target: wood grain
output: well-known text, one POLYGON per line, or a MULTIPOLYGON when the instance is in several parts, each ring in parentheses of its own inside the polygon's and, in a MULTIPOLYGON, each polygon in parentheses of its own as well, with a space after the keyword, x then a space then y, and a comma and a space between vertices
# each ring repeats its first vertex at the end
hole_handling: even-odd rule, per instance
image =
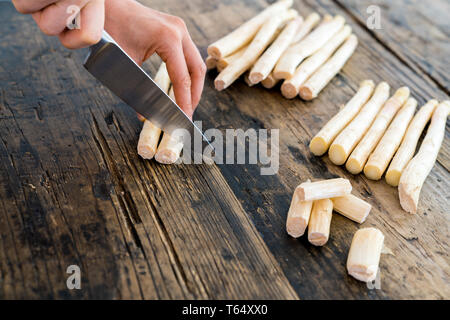
MULTIPOLYGON (((353 1, 343 2, 303 0, 294 3, 303 17, 313 11, 343 14, 359 38, 361 44, 342 71, 313 102, 284 99, 278 89, 266 90, 259 86, 249 88, 241 79, 221 93, 214 89, 215 72, 208 72, 201 104, 194 118, 203 120, 203 128, 280 129, 280 172, 273 176, 260 176, 260 165, 166 166, 142 160, 135 154, 140 125, 133 112, 93 79, 81 66, 84 52, 72 52, 61 48, 56 39, 42 36, 29 17, 16 14, 10 4, 0 3, 0 18, 3 27, 0 35, 0 298, 225 299, 293 299, 336 298, 341 299, 450 298, 449 238, 448 225, 449 156, 448 131, 438 161, 424 185, 417 215, 408 215, 400 209, 397 190, 383 182, 368 181, 363 175, 353 176, 330 162, 327 156, 315 157, 307 150, 310 139, 356 91, 361 80, 388 81, 394 89, 407 84, 420 104, 431 98, 449 99, 440 73, 428 72, 408 51, 423 50, 413 41, 400 49, 394 38, 381 41, 360 22, 365 9, 353 1), (378 227, 385 234, 387 246, 395 253, 381 257, 381 290, 371 290, 346 274, 345 264, 352 237, 359 225, 337 214, 333 216, 329 243, 321 249, 310 245, 306 238, 292 239, 285 233, 285 221, 294 187, 306 179, 350 178, 355 193, 374 207, 363 227, 378 227), (82 272, 82 290, 67 290, 65 270, 71 264, 80 265, 82 272)), ((192 37, 206 58, 206 46, 233 29, 268 5, 265 1, 151 0, 142 2, 156 9, 180 16, 185 20, 192 37)), ((423 58, 438 69, 441 55, 433 51, 423 58)), ((145 68, 154 74, 158 61, 152 58, 145 68)))
MULTIPOLYGON (((343 10, 329 2, 306 1, 295 5, 304 17, 313 10, 344 15, 355 30, 361 44, 340 75, 331 82, 315 102, 307 103, 297 99, 292 101, 283 99, 278 90, 268 91, 260 87, 248 88, 242 80, 223 92, 217 93, 211 85, 216 73, 210 72, 199 117, 203 119, 214 119, 210 126, 220 128, 237 127, 244 128, 280 128, 280 173, 274 177, 261 177, 257 166, 222 165, 220 169, 253 220, 301 298, 333 298, 446 297, 450 293, 445 284, 449 274, 448 264, 445 260, 448 240, 446 209, 448 200, 446 196, 438 193, 430 187, 423 191, 421 215, 414 217, 405 214, 400 208, 396 189, 389 187, 384 181, 376 182, 369 181, 362 176, 352 176, 342 168, 332 165, 327 157, 315 158, 307 148, 310 139, 338 109, 339 105, 346 102, 356 91, 361 80, 370 78, 376 81, 386 80, 396 89, 403 85, 409 86, 417 99, 422 103, 431 97, 446 98, 446 94, 433 82, 413 72, 394 55, 373 39, 371 33, 361 27, 343 10), (363 226, 376 226, 386 234, 386 243, 394 252, 395 256, 384 255, 381 265, 383 291, 367 290, 366 285, 346 278, 345 262, 352 235, 357 229, 358 225, 336 215, 332 222, 331 239, 323 249, 313 248, 305 239, 293 240, 284 233, 284 225, 292 193, 297 184, 309 178, 316 179, 330 178, 338 176, 352 179, 356 194, 368 200, 375 208, 363 226), (429 230, 435 230, 440 224, 444 228, 438 237, 431 235, 429 230), (317 279, 305 281, 305 277, 312 274, 317 275, 317 279), (432 288, 428 284, 430 279, 436 284, 432 288), (325 283, 317 283, 324 278, 329 280, 325 283), (402 277, 409 277, 406 284, 402 277)), ((425 184, 445 190, 448 185, 444 178, 438 183, 430 177, 425 184)), ((227 17, 239 14, 231 8, 227 11, 221 8, 221 14, 227 17)), ((438 163, 434 171, 447 176, 448 172, 438 163)), ((242 14, 237 25, 249 17, 242 14)), ((441 163, 448 164, 448 158, 440 158, 441 163)), ((192 10, 202 5, 192 4, 192 10)), ((200 29, 208 29, 205 24, 200 29)))
POLYGON ((293 299, 297 296, 216 166, 163 166, 139 159, 136 153, 136 140, 141 126, 134 113, 92 78, 82 67, 83 52, 70 52, 60 47, 56 40, 40 34, 29 17, 14 14, 11 5, 3 3, 0 7, 0 19, 8 20, 9 32, 1 34, 1 139, 1 240, 1 298, 124 298, 165 299, 223 299, 233 297, 260 299, 293 299), (80 265, 82 273, 82 290, 67 291, 65 269, 72 264, 80 265), (31 40, 26 35, 34 34, 31 40))
POLYGON ((448 94, 450 89, 450 78, 447 71, 450 60, 448 53, 450 49, 450 23, 448 17, 450 10, 450 2, 443 0, 433 1, 431 6, 429 2, 417 0, 402 1, 372 0, 333 0, 361 24, 365 25, 369 15, 366 9, 370 6, 377 6, 380 10, 380 23, 381 29, 373 29, 369 31, 379 43, 394 54, 414 71, 420 74, 425 74, 448 94))

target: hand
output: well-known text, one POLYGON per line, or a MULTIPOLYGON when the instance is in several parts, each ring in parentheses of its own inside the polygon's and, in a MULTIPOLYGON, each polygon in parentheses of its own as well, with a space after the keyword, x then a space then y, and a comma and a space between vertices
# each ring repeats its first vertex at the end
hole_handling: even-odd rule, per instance
POLYGON ((58 36, 62 44, 67 48, 74 49, 90 46, 98 42, 101 38, 102 32, 104 28, 105 10, 105 0, 12 0, 13 4, 19 12, 26 14, 31 14, 33 18, 43 33, 52 36, 58 36), (72 13, 68 12, 68 8, 73 5, 80 9, 80 16, 81 28, 72 30, 67 28, 68 20, 72 13))
POLYGON ((156 52, 167 65, 168 72, 172 82, 177 103, 188 116, 192 118, 193 113, 199 102, 203 88, 206 71, 206 67, 197 48, 191 39, 185 24, 180 18, 159 12, 144 6, 133 0, 106 0, 106 14, 105 29, 127 53, 133 59, 140 65, 156 52))
POLYGON ((32 15, 41 30, 47 35, 58 36, 62 44, 67 48, 74 49, 93 45, 100 40, 104 27, 124 50, 140 65, 155 52, 166 62, 169 75, 173 84, 176 101, 186 114, 191 118, 201 96, 206 71, 206 67, 195 45, 190 37, 185 24, 182 19, 156 11, 141 5, 133 0, 80 0, 13 0, 13 4, 19 12, 32 15), (67 28, 67 19, 71 16, 67 11, 71 4, 81 8, 80 15, 81 28, 72 30, 67 28))

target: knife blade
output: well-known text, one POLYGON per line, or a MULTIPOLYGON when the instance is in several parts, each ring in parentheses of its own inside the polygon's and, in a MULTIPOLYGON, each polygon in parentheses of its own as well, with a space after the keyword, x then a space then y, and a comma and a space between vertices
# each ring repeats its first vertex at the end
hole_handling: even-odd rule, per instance
MULTIPOLYGON (((214 149, 202 132, 189 118, 173 100, 163 91, 159 87, 147 73, 137 64, 126 53, 105 30, 103 32, 100 42, 90 47, 88 55, 85 60, 84 67, 96 78, 124 102, 155 125, 165 132, 170 134, 179 133, 178 129, 186 129, 181 131, 183 136, 179 139, 192 139, 195 135, 200 134, 203 140, 210 148, 214 149)), ((189 145, 193 146, 194 142, 189 145)))

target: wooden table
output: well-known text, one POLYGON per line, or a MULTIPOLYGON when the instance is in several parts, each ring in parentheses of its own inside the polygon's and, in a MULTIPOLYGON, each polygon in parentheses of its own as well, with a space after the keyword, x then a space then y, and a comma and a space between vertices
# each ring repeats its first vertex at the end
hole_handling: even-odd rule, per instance
MULTIPOLYGON (((448 99, 450 54, 448 1, 337 0, 333 1, 295 0, 295 7, 304 16, 313 11, 344 15, 361 41, 357 51, 342 71, 313 102, 283 99, 278 89, 270 91, 258 87, 250 88, 241 80, 222 93, 213 89, 214 71, 208 74, 203 97, 195 119, 203 119, 203 128, 280 129, 280 169, 278 175, 260 176, 258 165, 179 165, 165 166, 139 158, 136 152, 137 139, 142 125, 131 110, 93 79, 82 67, 83 51, 71 52, 61 47, 56 39, 41 35, 30 17, 17 14, 9 3, 0 3, 0 206, 0 298, 229 299, 329 299, 450 298, 449 237, 449 130, 437 161, 422 190, 418 215, 409 215, 400 209, 397 190, 380 181, 369 181, 363 175, 353 176, 340 167, 332 165, 327 156, 315 158, 307 148, 310 139, 356 90, 362 79, 385 80, 395 89, 403 85, 409 86, 421 105, 430 98, 448 99), (345 265, 350 242, 359 225, 337 214, 333 217, 330 242, 322 248, 311 246, 304 237, 298 240, 288 237, 285 231, 285 220, 294 188, 307 178, 320 179, 337 176, 350 178, 356 193, 374 206, 363 227, 378 227, 385 234, 387 247, 394 253, 383 255, 380 263, 381 289, 371 289, 347 275, 345 265), (366 8, 374 3, 381 8, 381 30, 366 29, 366 8), (67 290, 68 265, 77 265, 81 268, 82 290, 67 290)), ((267 5, 266 1, 148 0, 143 3, 184 18, 193 38, 205 57, 207 45, 254 15, 267 5)), ((156 59, 146 66, 154 73, 157 66, 156 59)))

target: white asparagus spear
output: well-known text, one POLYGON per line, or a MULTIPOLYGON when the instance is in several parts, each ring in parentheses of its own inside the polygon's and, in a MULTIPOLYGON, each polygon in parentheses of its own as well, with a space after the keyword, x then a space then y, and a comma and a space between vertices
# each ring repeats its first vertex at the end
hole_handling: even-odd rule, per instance
POLYGON ((447 118, 450 112, 450 101, 448 100, 439 104, 433 113, 430 125, 428 129, 425 137, 416 156, 410 161, 404 171, 402 172, 398 188, 399 192, 400 203, 403 209, 410 213, 416 213, 421 189, 426 178, 433 167, 435 162, 445 135, 445 131, 447 118))
POLYGON ((303 21, 303 17, 297 17, 297 18, 289 22, 277 38, 263 54, 259 58, 253 66, 251 70, 249 75, 249 79, 252 84, 257 84, 268 76, 271 72, 281 55, 292 42, 295 35, 303 21))
POLYGON ((219 59, 232 53, 243 47, 251 41, 268 18, 278 15, 282 11, 292 6, 294 0, 281 0, 276 2, 242 25, 229 34, 210 45, 207 50, 209 55, 217 59, 219 59))
POLYGON ((162 138, 155 155, 155 160, 160 163, 165 164, 172 164, 176 162, 179 158, 183 147, 183 143, 179 140, 172 137, 169 133, 164 133, 163 138, 162 138))
POLYGON ((333 206, 333 202, 329 199, 323 199, 314 201, 308 228, 308 241, 312 244, 316 246, 322 246, 326 244, 329 238, 332 215, 333 206))
POLYGON ((328 149, 331 143, 335 138, 347 125, 351 121, 352 121, 361 108, 368 100, 372 94, 375 86, 373 80, 363 80, 357 92, 347 104, 332 118, 328 122, 314 137, 311 141, 309 146, 312 153, 317 156, 323 155, 328 149))
MULTIPOLYGON (((144 123, 139 139, 137 149, 138 153, 142 158, 147 159, 152 159, 156 152, 161 133, 161 129, 152 124, 151 122, 146 120, 144 123)), ((154 78, 155 83, 160 87, 160 89, 166 93, 168 93, 171 82, 167 71, 166 64, 162 62, 154 78)))
POLYGON ((281 79, 276 79, 273 74, 273 72, 269 74, 265 79, 261 81, 261 83, 265 88, 270 89, 274 87, 281 79))
POLYGON ((314 12, 310 14, 300 26, 295 35, 292 41, 292 45, 299 41, 303 39, 307 34, 309 34, 312 29, 317 25, 320 20, 320 15, 315 12, 314 12))
POLYGON ((333 16, 329 14, 325 14, 323 17, 322 21, 321 19, 319 26, 318 24, 318 27, 323 25, 324 24, 329 22, 333 20, 334 17, 333 16))
MULTIPOLYGON (((297 42, 303 39, 317 24, 320 20, 320 16, 314 12, 307 17, 305 21, 301 25, 296 35, 293 40, 293 46, 297 42)), ((273 70, 266 78, 261 81, 261 83, 265 88, 270 89, 274 87, 282 79, 278 79, 274 77, 273 70)), ((328 14, 324 19, 324 20, 329 18, 331 21, 332 17, 328 14)))
MULTIPOLYGON (((296 52, 300 50, 300 44, 302 39, 303 41, 305 37, 310 35, 310 31, 318 24, 318 25, 314 31, 315 31, 333 20, 333 16, 328 14, 324 15, 323 19, 321 21, 319 15, 313 12, 308 18, 310 18, 309 24, 305 24, 308 22, 308 19, 305 22, 300 28, 298 36, 294 38, 293 42, 285 51, 279 59, 287 59, 286 56, 290 56, 294 57, 296 54, 296 52), (320 25, 319 23, 320 20, 320 25)), ((272 72, 275 78, 275 74, 274 74, 276 66, 272 72)), ((282 78, 276 78, 280 80, 284 78, 282 78)), ((286 77, 287 80, 290 77, 286 77)), ((276 65, 280 62, 278 61, 276 65)))
POLYGON ((217 63, 217 70, 220 72, 224 69, 230 64, 231 64, 242 56, 246 50, 248 46, 247 46, 242 47, 242 48, 230 55, 225 57, 222 57, 217 63))
POLYGON ((320 68, 335 51, 350 35, 352 30, 350 26, 346 25, 326 44, 319 50, 300 64, 291 78, 286 79, 281 87, 281 89, 283 96, 289 99, 295 98, 299 91, 300 86, 317 70, 320 68))
MULTIPOLYGON (((317 25, 320 20, 320 15, 314 12, 310 14, 307 18, 304 23, 302 23, 296 35, 293 40, 293 42, 288 49, 285 50, 285 52, 291 47, 296 45, 300 41, 307 35, 308 35, 313 28, 317 25)), ((274 76, 274 71, 272 71, 265 79, 260 82, 266 88, 270 89, 274 87, 281 79, 274 76)), ((326 14, 322 20, 321 25, 325 23, 330 22, 333 18, 330 14, 326 14)))
POLYGON ((299 14, 294 10, 287 10, 271 18, 265 22, 252 41, 243 55, 232 64, 228 65, 217 77, 214 82, 216 89, 220 91, 225 89, 247 70, 251 67, 260 55, 271 42, 278 31, 278 28, 287 21, 294 18, 299 14))
POLYGON ((389 85, 385 82, 381 82, 376 88, 374 93, 368 102, 363 107, 358 114, 336 138, 331 145, 329 151, 329 157, 332 162, 337 165, 343 165, 351 152, 364 135, 376 116, 378 112, 389 96, 389 85))
POLYGON ((390 185, 395 187, 398 186, 401 174, 403 170, 414 155, 418 141, 423 130, 430 119, 434 110, 439 103, 438 101, 433 99, 427 102, 427 104, 420 108, 416 115, 414 117, 410 124, 403 140, 390 165, 385 176, 386 182, 390 185))
POLYGON ((207 56, 206 60, 205 58, 205 63, 208 70, 213 69, 217 67, 218 60, 210 56, 207 56))
POLYGON ((164 62, 162 62, 153 80, 160 88, 163 92, 168 93, 171 84, 171 80, 170 80, 166 65, 164 62))
POLYGON ((375 120, 365 135, 350 155, 346 163, 346 167, 349 172, 356 175, 362 171, 366 162, 372 151, 373 151, 380 140, 389 124, 392 120, 397 112, 403 105, 409 97, 410 91, 408 87, 402 87, 396 91, 394 95, 389 99, 387 101, 377 116, 375 120))
POLYGON ((359 198, 351 194, 340 197, 332 198, 333 204, 333 210, 350 219, 354 221, 359 223, 363 223, 366 219, 372 207, 370 204, 359 198))
POLYGON ((370 156, 364 168, 364 173, 367 178, 374 180, 379 180, 382 176, 392 158, 400 145, 407 128, 414 114, 418 102, 413 98, 409 98, 404 105, 399 111, 379 142, 372 154, 370 156))
POLYGON ((354 235, 349 252, 347 263, 347 272, 356 279, 365 282, 374 281, 378 271, 380 258, 384 240, 384 236, 381 231, 375 228, 364 228, 358 230, 354 235))
MULTIPOLYGON (((183 143, 178 139, 173 138, 170 134, 164 133, 160 143, 159 144, 155 156, 155 160, 160 163, 165 164, 172 164, 176 162, 179 158, 183 147, 183 143)), ((173 87, 171 87, 169 91, 169 95, 175 102, 175 99, 173 87)))
POLYGON ((295 238, 297 238, 303 235, 305 231, 309 221, 312 207, 313 201, 300 201, 298 194, 294 191, 293 197, 291 203, 288 213, 286 225, 286 229, 288 234, 295 238))
POLYGON ((346 195, 351 193, 352 187, 349 180, 341 178, 331 179, 318 181, 314 182, 305 182, 301 184, 296 188, 300 201, 304 201, 325 199, 337 197, 346 195))
POLYGON ((317 96, 321 91, 334 77, 340 71, 356 49, 358 42, 357 38, 353 33, 333 55, 330 59, 317 70, 305 83, 300 86, 299 93, 302 99, 307 100, 311 100, 317 97, 317 96))
POLYGON ((274 69, 274 74, 276 78, 284 79, 292 77, 298 65, 306 58, 321 48, 345 23, 345 19, 341 16, 337 16, 331 21, 321 25, 310 33, 302 40, 288 49, 281 57, 274 69))
POLYGON ((161 133, 161 129, 152 124, 150 121, 146 120, 144 124, 139 137, 137 149, 139 154, 143 159, 147 159, 149 160, 153 158, 156 152, 161 133))

